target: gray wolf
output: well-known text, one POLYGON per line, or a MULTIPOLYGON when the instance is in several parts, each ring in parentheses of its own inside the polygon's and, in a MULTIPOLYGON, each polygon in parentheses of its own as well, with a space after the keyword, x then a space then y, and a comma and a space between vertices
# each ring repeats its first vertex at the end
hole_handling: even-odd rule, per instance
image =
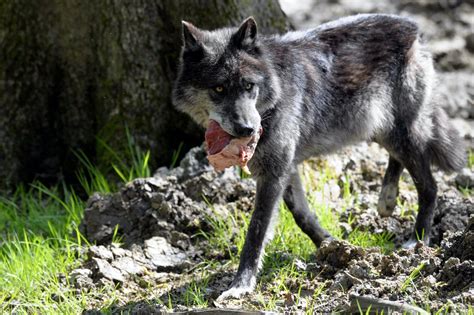
POLYGON ((188 114, 204 127, 210 119, 218 122, 225 131, 236 138, 252 135, 262 126, 263 132, 249 167, 257 181, 256 205, 250 222, 237 273, 230 289, 219 298, 238 297, 254 289, 265 245, 271 239, 279 203, 282 198, 292 213, 297 224, 317 246, 332 236, 320 226, 316 216, 309 208, 296 166, 309 157, 333 152, 344 146, 363 141, 375 141, 389 152, 389 160, 378 203, 378 212, 383 216, 389 216, 395 208, 398 191, 398 182, 403 169, 407 169, 414 181, 418 195, 419 209, 412 237, 404 246, 411 247, 419 240, 429 243, 430 228, 437 197, 437 186, 431 171, 432 164, 447 172, 459 170, 465 164, 465 151, 461 140, 437 102, 435 92, 435 75, 432 59, 422 42, 417 25, 408 19, 391 15, 369 14, 343 18, 306 31, 289 32, 283 35, 265 36, 258 34, 256 21, 251 16, 237 28, 223 28, 212 31, 202 30, 187 22, 183 22, 183 46, 178 74, 173 93, 173 101, 176 108, 188 114))

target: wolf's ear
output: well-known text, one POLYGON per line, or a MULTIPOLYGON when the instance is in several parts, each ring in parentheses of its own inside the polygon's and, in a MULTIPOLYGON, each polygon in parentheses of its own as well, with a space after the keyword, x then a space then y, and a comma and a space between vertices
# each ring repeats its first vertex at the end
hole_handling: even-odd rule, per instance
POLYGON ((257 25, 255 19, 252 17, 248 17, 240 26, 237 32, 233 35, 233 39, 235 44, 241 47, 247 47, 251 46, 255 43, 257 35, 257 25))
POLYGON ((184 48, 187 50, 196 50, 202 47, 200 42, 201 32, 199 29, 192 24, 183 20, 182 23, 183 40, 184 44, 184 48))

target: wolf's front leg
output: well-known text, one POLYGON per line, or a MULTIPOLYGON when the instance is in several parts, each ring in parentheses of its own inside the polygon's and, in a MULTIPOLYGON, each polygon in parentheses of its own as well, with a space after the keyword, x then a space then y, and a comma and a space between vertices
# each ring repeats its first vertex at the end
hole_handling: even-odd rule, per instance
POLYGON ((257 179, 257 186, 256 205, 250 223, 247 234, 245 243, 241 253, 239 268, 230 288, 219 296, 218 301, 230 297, 238 298, 254 290, 256 283, 256 278, 258 271, 261 266, 265 245, 273 236, 274 226, 277 221, 278 215, 278 205, 287 182, 286 178, 266 175, 257 179))

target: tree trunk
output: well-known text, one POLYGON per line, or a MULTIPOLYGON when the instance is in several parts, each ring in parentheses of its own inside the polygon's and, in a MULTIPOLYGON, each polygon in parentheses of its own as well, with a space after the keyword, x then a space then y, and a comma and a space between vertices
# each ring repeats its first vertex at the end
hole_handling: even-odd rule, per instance
POLYGON ((210 1, 198 0, 145 0, 125 1, 41 0, 35 1, 8 0, 0 2, 0 188, 38 178, 44 181, 56 181, 60 175, 72 176, 78 164, 72 152, 80 149, 97 161, 107 159, 107 154, 96 147, 96 136, 106 141, 114 150, 120 151, 126 142, 125 125, 142 149, 152 150, 153 166, 168 164, 175 149, 183 142, 186 148, 201 143, 203 139, 202 132, 188 117, 175 111, 171 105, 170 94, 181 43, 181 20, 187 20, 200 27, 210 29, 232 25, 236 26, 247 16, 254 15, 262 32, 281 32, 288 27, 285 16, 276 0, 239 1, 235 0, 210 1))

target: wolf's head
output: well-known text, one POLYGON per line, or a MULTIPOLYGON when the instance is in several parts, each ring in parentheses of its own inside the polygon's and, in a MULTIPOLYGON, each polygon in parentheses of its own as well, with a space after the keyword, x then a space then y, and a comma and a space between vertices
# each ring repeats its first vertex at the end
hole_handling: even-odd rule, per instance
POLYGON ((210 118, 217 121, 226 132, 237 137, 247 137, 259 131, 261 120, 261 114, 272 106, 279 95, 279 83, 270 62, 266 60, 264 50, 257 36, 257 26, 255 20, 251 17, 243 22, 239 28, 225 28, 212 31, 202 30, 183 20, 183 46, 181 54, 179 73, 173 90, 173 102, 177 109, 188 114, 201 125, 206 126, 210 118))

